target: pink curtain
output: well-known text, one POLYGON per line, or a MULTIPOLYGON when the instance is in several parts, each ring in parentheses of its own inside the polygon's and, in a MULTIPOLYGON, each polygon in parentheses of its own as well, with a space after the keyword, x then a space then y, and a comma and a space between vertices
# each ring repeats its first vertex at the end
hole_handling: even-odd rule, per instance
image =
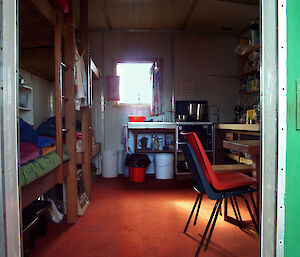
POLYGON ((161 113, 161 97, 160 95, 161 87, 160 68, 158 63, 156 62, 154 62, 152 67, 150 71, 151 77, 152 91, 153 89, 152 96, 151 115, 160 115, 161 113))

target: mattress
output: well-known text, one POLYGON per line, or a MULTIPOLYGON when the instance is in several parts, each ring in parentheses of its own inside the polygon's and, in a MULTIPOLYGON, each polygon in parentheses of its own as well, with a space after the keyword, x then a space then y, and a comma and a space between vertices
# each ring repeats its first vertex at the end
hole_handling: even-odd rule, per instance
MULTIPOLYGON (((53 151, 42 157, 41 157, 36 160, 25 165, 20 168, 20 182, 21 186, 23 186, 30 183, 39 178, 45 175, 60 165, 61 161, 56 151, 53 151)), ((67 161, 69 158, 68 153, 65 146, 63 148, 63 161, 67 161)))

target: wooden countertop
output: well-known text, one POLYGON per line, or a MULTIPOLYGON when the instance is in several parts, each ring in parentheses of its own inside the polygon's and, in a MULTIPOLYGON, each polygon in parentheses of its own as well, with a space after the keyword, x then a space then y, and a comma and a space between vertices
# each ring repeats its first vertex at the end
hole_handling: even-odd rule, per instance
POLYGON ((224 140, 223 143, 223 148, 229 149, 246 153, 255 154, 259 154, 260 152, 260 140, 240 140, 228 141, 224 140))
POLYGON ((219 123, 221 124, 216 124, 216 128, 218 129, 229 130, 233 130, 248 131, 252 131, 259 132, 260 130, 260 124, 233 124, 219 123))

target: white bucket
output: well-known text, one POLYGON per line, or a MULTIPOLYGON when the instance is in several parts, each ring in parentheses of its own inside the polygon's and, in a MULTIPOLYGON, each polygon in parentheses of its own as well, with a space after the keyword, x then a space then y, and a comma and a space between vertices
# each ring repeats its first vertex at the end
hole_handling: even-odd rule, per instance
POLYGON ((106 151, 102 152, 102 177, 107 178, 113 178, 118 176, 118 151, 108 150, 104 150, 106 151))
POLYGON ((155 163, 156 179, 173 179, 174 175, 174 167, 173 169, 174 163, 174 158, 173 154, 165 153, 158 153, 160 154, 155 154, 155 163))

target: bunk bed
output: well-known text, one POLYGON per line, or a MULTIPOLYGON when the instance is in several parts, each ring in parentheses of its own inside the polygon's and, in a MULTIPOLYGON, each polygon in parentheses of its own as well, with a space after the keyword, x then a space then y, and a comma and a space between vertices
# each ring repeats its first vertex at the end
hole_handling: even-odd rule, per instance
MULTIPOLYGON (((90 178, 90 162, 94 153, 100 152, 100 144, 92 146, 91 141, 92 137, 91 104, 91 100, 88 107, 82 109, 82 139, 83 153, 76 153, 76 130, 75 126, 76 120, 76 115, 74 105, 74 70, 73 72, 75 53, 75 23, 73 5, 73 1, 56 0, 52 1, 44 0, 21 0, 20 5, 20 68, 54 83, 55 101, 56 138, 56 157, 52 161, 54 164, 53 168, 47 168, 34 172, 35 166, 35 162, 27 164, 21 168, 21 190, 22 208, 26 207, 40 196, 57 184, 66 183, 67 223, 75 223, 78 217, 77 212, 77 163, 82 164, 85 178, 90 178), (27 170, 31 175, 23 175, 23 170, 27 170), (63 148, 63 133, 65 136, 65 145, 66 149, 63 148), (62 116, 65 116, 65 127, 63 128, 62 116), (33 174, 39 174, 42 176, 30 176, 33 174), (58 7, 62 10, 54 9, 58 7)), ((81 6, 85 12, 81 22, 85 27, 80 27, 81 34, 87 39, 88 28, 87 27, 87 1, 81 1, 81 6)), ((86 60, 89 65, 85 67, 97 77, 101 74, 93 62, 87 54, 86 60)), ((88 40, 81 40, 85 45, 81 46, 81 50, 88 47, 88 40)), ((90 182, 87 180, 87 190, 90 196, 90 182)))

